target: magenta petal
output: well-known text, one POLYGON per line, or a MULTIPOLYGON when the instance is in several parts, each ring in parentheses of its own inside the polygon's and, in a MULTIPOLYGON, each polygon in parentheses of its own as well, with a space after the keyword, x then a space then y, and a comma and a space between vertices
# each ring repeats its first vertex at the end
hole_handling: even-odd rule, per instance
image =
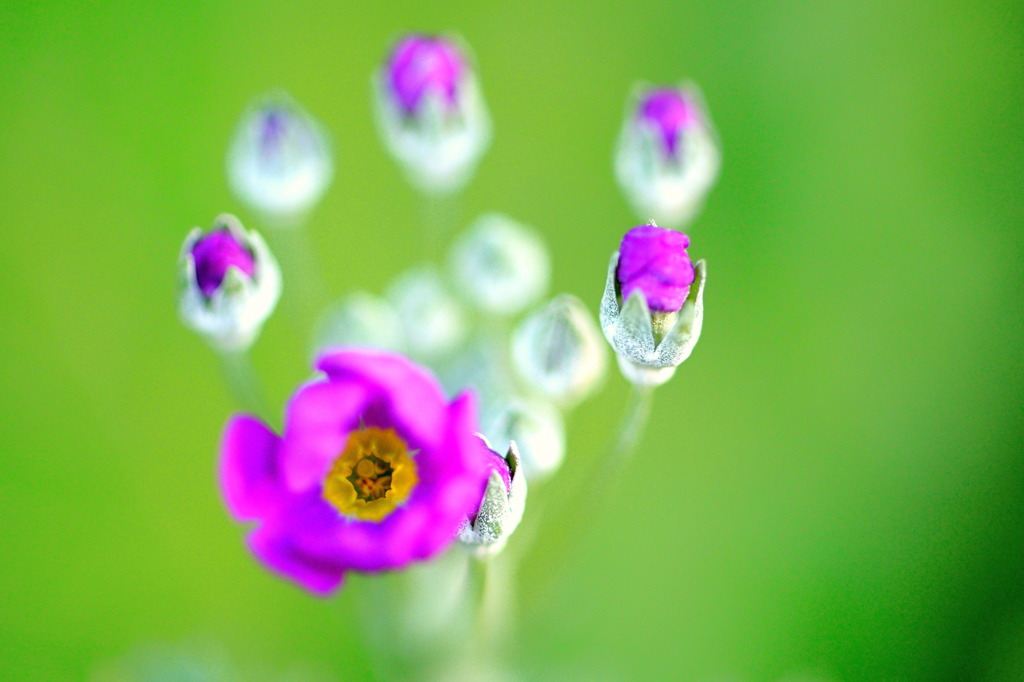
POLYGON ((316 366, 334 381, 348 380, 366 384, 377 389, 380 397, 385 402, 400 435, 410 441, 410 446, 416 448, 438 448, 443 436, 441 427, 444 423, 446 402, 438 383, 432 374, 399 355, 383 351, 355 351, 347 350, 324 353, 317 361, 316 366))
POLYGON ((249 547, 259 560, 272 570, 320 596, 327 596, 341 585, 346 568, 332 558, 312 554, 295 541, 294 536, 274 532, 269 526, 263 526, 250 534, 248 541, 249 547))
POLYGON ((228 421, 222 440, 220 466, 220 484, 229 511, 238 521, 250 521, 263 518, 279 505, 283 495, 277 464, 277 453, 279 438, 266 426, 256 418, 246 415, 239 415, 228 421))
POLYGON ((463 520, 477 509, 489 474, 487 454, 476 434, 477 413, 475 397, 466 392, 454 400, 448 408, 446 446, 442 452, 425 453, 420 469, 443 470, 446 479, 422 486, 421 494, 434 496, 430 508, 430 521, 412 540, 413 555, 421 559, 431 557, 450 544, 463 520))
POLYGON ((295 492, 301 492, 321 483, 331 464, 344 448, 350 431, 358 426, 369 397, 367 388, 353 381, 327 381, 321 380, 307 384, 298 391, 288 405, 281 451, 281 465, 287 486, 295 492))

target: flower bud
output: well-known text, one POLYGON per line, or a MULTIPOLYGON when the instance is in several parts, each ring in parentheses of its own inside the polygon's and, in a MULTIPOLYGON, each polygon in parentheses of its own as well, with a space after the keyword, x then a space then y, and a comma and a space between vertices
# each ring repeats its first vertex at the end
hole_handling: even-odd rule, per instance
POLYGON ((494 417, 487 422, 485 434, 493 442, 516 442, 520 456, 522 468, 527 479, 537 481, 545 479, 557 471, 561 465, 565 454, 565 428, 560 412, 544 401, 524 401, 516 400, 507 405, 494 417))
POLYGON ((503 215, 494 213, 483 215, 461 236, 453 247, 450 260, 454 278, 461 292, 483 311, 500 315, 514 315, 540 298, 547 289, 550 275, 550 260, 542 239, 531 229, 503 215))
POLYGON ((222 215, 215 220, 213 228, 207 233, 196 227, 185 240, 179 260, 179 307, 183 322, 205 336, 214 345, 224 350, 240 350, 248 347, 256 337, 263 323, 273 310, 280 295, 281 281, 279 267, 260 236, 252 231, 246 231, 234 216, 222 215))
POLYGON ((480 437, 481 446, 489 452, 491 470, 478 509, 465 520, 459 531, 459 540, 475 549, 478 554, 496 554, 503 549, 509 536, 516 530, 523 516, 527 492, 526 480, 520 469, 520 460, 516 443, 510 442, 505 457, 493 450, 485 438, 480 437))
POLYGON ((382 137, 390 151, 406 169, 412 181, 424 191, 441 194, 457 190, 465 184, 490 140, 490 121, 471 65, 462 44, 450 37, 413 34, 400 39, 375 77, 377 117, 382 137))
POLYGON ((314 355, 319 356, 324 348, 343 346, 373 348, 403 352, 405 347, 401 322, 397 312, 390 302, 381 297, 361 290, 348 295, 336 305, 328 310, 321 319, 315 334, 314 355))
POLYGON ((245 203, 276 221, 284 223, 296 222, 317 203, 329 184, 333 174, 333 167, 328 140, 320 125, 293 100, 283 93, 275 93, 256 102, 246 111, 238 125, 228 157, 228 175, 233 191, 245 203))
POLYGON ((512 357, 519 374, 529 386, 564 406, 570 406, 592 392, 604 375, 606 364, 606 352, 598 327, 580 300, 567 293, 556 297, 522 321, 513 333, 512 344, 512 357))
POLYGON ((405 345, 414 356, 421 358, 435 358, 455 349, 465 336, 465 315, 462 307, 448 292, 440 275, 432 266, 424 266, 405 273, 389 287, 386 296, 397 312, 402 329, 405 345))
POLYGON ((702 329, 704 287, 706 275, 705 262, 701 260, 692 265, 686 250, 690 240, 684 235, 650 225, 635 227, 623 238, 620 251, 612 255, 600 311, 600 320, 605 335, 617 354, 620 368, 628 380, 639 385, 658 385, 670 379, 677 366, 690 356, 702 329))
POLYGON ((652 217, 659 222, 676 228, 692 219, 700 208, 706 195, 716 180, 720 163, 720 155, 717 138, 696 86, 688 85, 675 88, 642 89, 630 104, 619 139, 616 157, 616 171, 619 182, 639 215, 644 218, 652 217))

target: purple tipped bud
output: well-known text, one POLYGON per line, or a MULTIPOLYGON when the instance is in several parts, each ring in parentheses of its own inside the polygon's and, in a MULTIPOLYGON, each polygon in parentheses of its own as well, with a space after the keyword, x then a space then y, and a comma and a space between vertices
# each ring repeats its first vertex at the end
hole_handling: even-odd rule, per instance
POLYGON ((183 321, 220 349, 234 351, 246 348, 254 341, 262 325, 272 312, 280 295, 281 285, 280 269, 259 234, 245 230, 235 216, 224 214, 216 219, 212 229, 206 232, 197 227, 192 230, 183 244, 178 261, 179 308, 183 321))
POLYGON ((415 114, 423 98, 429 93, 434 93, 440 97, 449 111, 457 107, 458 91, 467 68, 465 60, 457 47, 444 38, 424 35, 411 35, 400 41, 391 53, 386 69, 387 81, 398 104, 407 115, 415 114))
POLYGON ((520 458, 517 445, 510 441, 506 457, 493 451, 484 437, 480 435, 480 447, 486 448, 488 478, 481 495, 480 503, 464 521, 459 531, 460 541, 474 548, 478 554, 494 554, 501 550, 522 519, 527 491, 525 479, 520 471, 520 458))
POLYGON ((207 298, 212 297, 223 281, 230 267, 235 267, 251 279, 255 275, 255 263, 253 254, 236 237, 229 228, 224 227, 210 232, 199 239, 193 246, 191 251, 195 266, 196 282, 202 294, 207 298))
POLYGON ((374 79, 378 122, 384 142, 418 187, 429 193, 446 194, 465 186, 490 140, 490 121, 467 48, 455 37, 411 34, 396 43, 379 69, 374 79))
MULTIPOLYGON (((504 457, 492 450, 490 448, 485 441, 480 439, 480 447, 487 452, 487 462, 486 467, 488 477, 492 471, 497 471, 498 475, 502 477, 502 482, 505 483, 505 491, 511 495, 512 491, 512 472, 509 468, 509 464, 504 457)), ((476 521, 476 515, 474 512, 472 520, 476 521)))
POLYGON ((680 310, 685 302, 695 275, 693 266, 686 250, 689 245, 689 238, 683 233, 649 224, 632 228, 622 239, 616 276, 621 288, 622 299, 626 301, 634 290, 642 291, 651 312, 674 312, 680 310))
POLYGON ((720 161, 717 137, 699 91, 691 83, 676 87, 638 88, 629 104, 616 151, 615 168, 619 182, 640 218, 650 218, 667 227, 678 228, 695 217, 717 177, 720 161))
POLYGON ((637 110, 637 117, 641 124, 646 125, 659 136, 667 156, 673 157, 677 156, 682 135, 687 130, 699 125, 700 121, 699 109, 688 97, 686 92, 677 89, 663 88, 649 91, 641 98, 637 110))

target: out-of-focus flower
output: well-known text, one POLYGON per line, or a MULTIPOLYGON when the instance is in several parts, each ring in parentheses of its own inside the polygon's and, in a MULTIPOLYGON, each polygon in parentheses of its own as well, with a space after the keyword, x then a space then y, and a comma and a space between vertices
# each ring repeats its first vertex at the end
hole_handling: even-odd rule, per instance
POLYGON ((427 265, 408 271, 391 284, 386 293, 386 297, 397 311, 404 337, 405 347, 417 358, 433 359, 443 355, 454 349, 464 338, 466 330, 464 310, 460 303, 450 295, 440 275, 434 267, 427 265))
POLYGON ((375 78, 377 117, 382 136, 387 147, 405 168, 413 182, 423 190, 433 193, 448 193, 463 187, 490 141, 491 124, 467 52, 458 40, 450 37, 413 34, 404 37, 396 43, 375 78))
POLYGON ((485 214, 476 220, 466 233, 459 238, 452 250, 451 267, 460 292, 482 310, 498 315, 514 315, 539 299, 547 289, 550 273, 550 259, 542 239, 531 229, 503 215, 497 214, 485 214))
POLYGON ((652 225, 635 227, 623 238, 620 251, 612 254, 600 311, 601 324, 606 337, 616 352, 622 373, 632 382, 641 385, 658 385, 670 379, 677 366, 689 357, 700 336, 703 316, 703 297, 706 273, 704 260, 692 265, 686 250, 690 240, 684 235, 652 225))
POLYGON ((433 375, 401 356, 381 351, 347 350, 325 353, 316 364, 326 376, 303 385, 289 402, 281 437, 252 416, 240 415, 228 422, 221 446, 220 483, 229 511, 238 520, 259 522, 247 540, 251 550, 267 567, 312 592, 324 595, 336 590, 347 571, 375 572, 401 568, 413 561, 429 559, 452 543, 465 519, 477 507, 490 465, 478 442, 474 399, 467 393, 448 405, 433 375))
POLYGON ((479 554, 495 554, 503 549, 508 539, 518 526, 524 513, 527 490, 526 480, 521 471, 518 450, 515 442, 509 442, 507 454, 503 456, 492 449, 486 439, 479 438, 479 447, 488 459, 490 471, 487 481, 478 499, 479 505, 465 519, 459 531, 460 542, 473 547, 479 554))
POLYGON ((598 384, 604 375, 606 364, 606 350, 597 325, 581 301, 574 296, 563 294, 553 299, 522 321, 513 333, 512 344, 512 355, 515 367, 528 386, 562 405, 569 406, 587 396, 598 384))
POLYGON ((240 199, 256 210, 283 224, 296 222, 318 202, 332 179, 333 165, 328 137, 316 120, 291 98, 283 93, 275 93, 259 99, 246 111, 239 123, 228 156, 228 177, 233 190, 240 199))
POLYGON ((522 468, 528 480, 538 481, 547 478, 558 470, 564 458, 566 444, 564 423, 560 412, 548 403, 537 400, 512 400, 486 421, 484 433, 491 442, 500 443, 515 441, 520 455, 522 468))
POLYGON ((195 227, 185 240, 179 259, 179 308, 183 321, 205 337, 214 345, 224 350, 242 350, 250 345, 277 303, 281 289, 281 277, 279 267, 261 237, 255 231, 246 231, 236 217, 226 214, 218 217, 210 231, 206 233, 195 227))
POLYGON ((652 218, 671 227, 678 227, 692 219, 700 208, 706 195, 717 178, 720 162, 718 140, 698 90, 693 84, 674 88, 641 88, 630 103, 619 139, 615 166, 619 181, 638 214, 643 218, 652 218))
POLYGON ((321 319, 316 332, 314 344, 317 355, 323 348, 344 346, 382 349, 402 352, 405 348, 401 321, 397 311, 386 299, 364 291, 357 291, 348 295, 336 305, 328 310, 321 319))

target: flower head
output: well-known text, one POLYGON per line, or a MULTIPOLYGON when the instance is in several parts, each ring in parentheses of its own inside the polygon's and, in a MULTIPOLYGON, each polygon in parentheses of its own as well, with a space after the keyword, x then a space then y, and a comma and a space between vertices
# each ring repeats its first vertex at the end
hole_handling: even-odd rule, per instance
POLYGON ((263 323, 273 310, 279 297, 281 288, 280 269, 258 233, 245 230, 235 216, 225 214, 216 219, 212 229, 205 233, 197 227, 186 238, 179 260, 179 305, 182 318, 188 325, 205 336, 215 345, 226 350, 236 350, 248 346, 258 333, 263 323))
POLYGON ((450 193, 464 185, 490 140, 490 122, 479 87, 465 49, 457 40, 450 37, 418 34, 404 36, 395 44, 375 78, 377 117, 383 139, 391 152, 405 168, 413 182, 424 191, 435 193, 450 193))
POLYGON ((704 260, 692 265, 686 251, 690 240, 684 235, 649 225, 635 228, 623 238, 621 251, 612 254, 600 311, 601 327, 617 355, 620 368, 629 381, 642 385, 657 385, 670 379, 677 366, 689 357, 700 335, 703 318, 703 297, 706 272, 704 260))
POLYGON ((220 469, 221 487, 229 510, 237 520, 258 522, 248 539, 251 550, 267 567, 319 595, 337 589, 348 571, 376 572, 402 568, 411 562, 430 558, 452 543, 466 516, 474 511, 488 475, 488 461, 479 448, 474 400, 467 394, 448 404, 435 380, 428 372, 401 356, 383 351, 348 350, 325 353, 316 364, 324 376, 301 387, 288 404, 283 431, 280 437, 252 416, 235 416, 227 425, 222 444, 220 469))
POLYGON ((464 521, 459 532, 459 538, 462 543, 474 547, 480 554, 495 554, 503 549, 508 539, 518 526, 524 513, 527 490, 525 477, 521 473, 519 453, 515 442, 510 442, 505 456, 493 450, 485 438, 479 437, 478 446, 486 459, 489 472, 486 483, 478 495, 478 503, 464 521))
POLYGON ((280 222, 294 222, 315 205, 326 189, 333 175, 333 164, 327 135, 316 121, 295 101, 284 93, 275 93, 259 99, 246 111, 238 125, 228 158, 228 174, 231 185, 237 196, 252 207, 280 222))
POLYGON ((679 87, 640 88, 628 109, 620 136, 616 156, 616 171, 619 181, 638 213, 644 218, 654 217, 658 222, 675 227, 691 219, 699 209, 705 196, 716 180, 720 163, 717 138, 697 88, 691 85, 679 87))

